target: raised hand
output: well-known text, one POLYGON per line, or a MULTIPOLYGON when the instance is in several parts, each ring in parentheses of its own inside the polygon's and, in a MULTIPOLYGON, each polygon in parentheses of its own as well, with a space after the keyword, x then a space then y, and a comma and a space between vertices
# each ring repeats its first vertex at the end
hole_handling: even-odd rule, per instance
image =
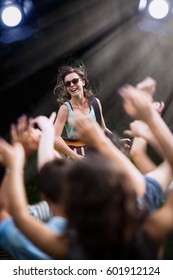
MULTIPOLYGON (((55 155, 54 145, 55 139, 55 133, 54 122, 56 115, 56 114, 54 111, 49 118, 45 116, 39 116, 32 120, 32 125, 37 124, 39 128, 40 128, 42 133, 40 139, 38 149, 38 151, 37 166, 40 171, 40 168, 47 162, 54 159, 55 155)), ((60 157, 59 154, 58 157, 60 157)), ((57 158, 57 153, 56 156, 57 158)))
POLYGON ((157 83, 155 79, 154 81, 154 79, 150 77, 146 77, 145 79, 136 85, 136 88, 144 91, 148 93, 150 95, 151 99, 154 94, 156 90, 156 87, 157 83))
POLYGON ((119 93, 120 95, 123 99, 123 105, 126 112, 129 116, 135 119, 139 119, 144 120, 149 117, 150 117, 150 113, 152 110, 152 104, 151 100, 147 97, 147 93, 136 88, 130 85, 127 85, 119 89, 119 93))
POLYGON ((45 116, 39 116, 34 119, 33 119, 31 123, 33 124, 37 124, 43 133, 44 130, 45 131, 49 130, 54 131, 54 124, 53 126, 56 117, 56 113, 54 111, 50 116, 49 118, 45 116))
POLYGON ((148 126, 145 122, 138 120, 136 120, 130 123, 130 130, 126 130, 125 129, 124 134, 134 137, 141 137, 145 139, 147 138, 147 134, 148 136, 151 132, 150 128, 148 126))
POLYGON ((164 110, 165 104, 163 101, 159 102, 160 101, 157 101, 152 103, 153 107, 153 109, 154 107, 156 111, 160 114, 162 114, 163 110, 164 110))
POLYGON ((91 145, 95 146, 101 139, 106 137, 103 130, 102 129, 97 122, 90 118, 86 117, 86 115, 81 114, 83 113, 77 112, 79 113, 76 113, 74 118, 70 120, 71 125, 75 128, 76 131, 75 132, 73 136, 89 145, 91 145))
POLYGON ((19 169, 23 169, 25 161, 25 155, 23 147, 20 143, 15 143, 14 146, 13 146, 4 140, 5 139, 0 138, 0 160, 2 164, 10 170, 11 169, 15 166, 17 166, 19 169))
POLYGON ((13 144, 17 142, 20 142, 23 146, 27 157, 29 155, 36 150, 37 150, 41 132, 40 130, 34 128, 30 121, 28 121, 27 117, 24 115, 18 119, 18 120, 16 124, 12 124, 10 134, 11 132, 11 140, 13 144))

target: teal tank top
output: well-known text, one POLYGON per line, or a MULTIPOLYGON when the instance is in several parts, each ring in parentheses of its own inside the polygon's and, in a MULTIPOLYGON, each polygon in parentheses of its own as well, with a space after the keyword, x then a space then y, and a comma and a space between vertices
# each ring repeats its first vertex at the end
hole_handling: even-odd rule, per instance
MULTIPOLYGON (((66 134, 68 139, 71 140, 76 140, 72 135, 73 132, 75 131, 73 127, 70 125, 68 120, 70 119, 68 118, 73 118, 73 113, 74 115, 73 109, 70 103, 71 102, 65 102, 64 104, 67 106, 68 110, 68 116, 67 121, 65 125, 66 134)), ((88 115, 87 113, 87 116, 95 120, 96 120, 95 112, 94 111, 93 106, 90 106, 90 110, 88 115)))

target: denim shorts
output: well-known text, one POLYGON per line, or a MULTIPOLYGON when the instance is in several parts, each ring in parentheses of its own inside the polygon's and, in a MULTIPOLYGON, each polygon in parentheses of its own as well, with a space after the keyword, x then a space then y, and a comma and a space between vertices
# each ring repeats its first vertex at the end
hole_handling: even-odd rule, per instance
POLYGON ((144 196, 144 202, 148 209, 148 210, 150 213, 154 211, 158 208, 162 206, 165 200, 165 196, 163 191, 160 185, 157 181, 152 178, 148 176, 145 176, 146 186, 146 190, 144 196))

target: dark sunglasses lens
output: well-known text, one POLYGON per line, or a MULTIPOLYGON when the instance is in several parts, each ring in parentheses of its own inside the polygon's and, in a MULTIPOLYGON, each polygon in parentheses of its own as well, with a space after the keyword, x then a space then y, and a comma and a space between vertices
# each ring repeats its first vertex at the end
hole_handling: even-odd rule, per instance
POLYGON ((79 78, 75 78, 70 81, 67 81, 64 83, 65 87, 70 87, 71 83, 71 81, 74 85, 78 84, 79 80, 79 78))
POLYGON ((75 86, 79 81, 79 79, 78 78, 74 78, 72 81, 72 82, 75 86))
POLYGON ((69 87, 71 83, 71 81, 67 81, 64 83, 65 87, 69 87))

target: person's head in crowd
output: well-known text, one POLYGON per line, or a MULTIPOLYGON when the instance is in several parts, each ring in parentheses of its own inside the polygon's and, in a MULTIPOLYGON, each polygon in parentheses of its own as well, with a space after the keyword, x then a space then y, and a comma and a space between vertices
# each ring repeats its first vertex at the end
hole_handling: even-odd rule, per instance
POLYGON ((145 258, 147 253, 144 247, 143 240, 138 247, 137 238, 141 229, 141 223, 144 213, 140 213, 136 203, 136 196, 134 192, 128 184, 122 174, 117 173, 111 161, 98 154, 93 154, 92 157, 88 157, 84 161, 76 162, 70 167, 67 178, 68 182, 67 191, 66 190, 65 208, 66 216, 69 221, 69 228, 76 231, 75 239, 74 243, 81 248, 79 256, 76 258, 87 259, 138 259, 145 258))
POLYGON ((62 204, 63 198, 63 194, 62 196, 63 191, 66 174, 68 165, 71 163, 65 159, 61 159, 57 158, 56 159, 46 163, 40 170, 37 177, 38 188, 41 194, 43 199, 48 200, 46 201, 50 204, 52 203, 57 204, 62 204))

